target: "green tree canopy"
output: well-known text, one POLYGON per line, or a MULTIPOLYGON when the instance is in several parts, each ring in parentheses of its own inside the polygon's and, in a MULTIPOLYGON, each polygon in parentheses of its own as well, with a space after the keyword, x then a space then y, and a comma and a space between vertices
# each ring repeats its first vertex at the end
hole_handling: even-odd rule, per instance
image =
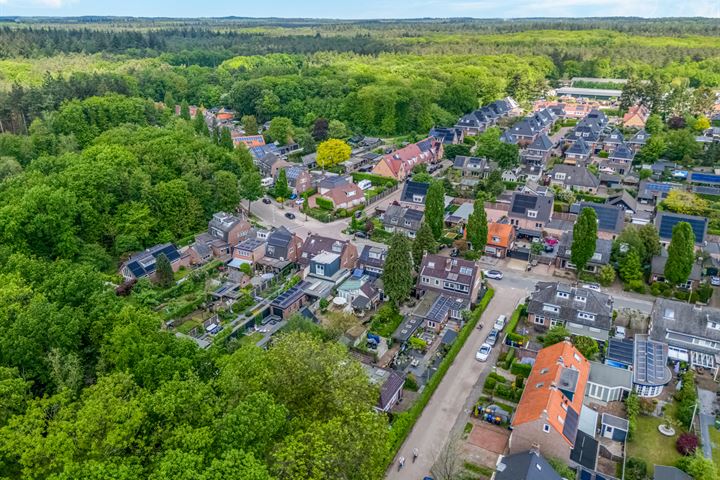
POLYGON ((440 181, 435 180, 431 182, 428 188, 425 205, 425 221, 430 227, 436 240, 440 239, 443 231, 444 213, 444 201, 445 191, 443 185, 440 181))
POLYGON ((290 195, 291 191, 288 184, 286 173, 286 169, 283 168, 279 171, 273 187, 273 191, 275 196, 282 199, 287 199, 290 195))
POLYGON ((317 161, 318 165, 324 168, 333 166, 349 159, 351 154, 351 149, 349 145, 342 140, 334 139, 329 139, 319 144, 317 150, 317 161))
POLYGON ((419 266, 425 253, 435 253, 437 248, 437 244, 432 231, 427 223, 423 221, 417 233, 412 245, 412 251, 414 263, 416 268, 419 266))
POLYGON ((473 211, 468 218, 467 231, 467 239, 472 245, 474 250, 482 253, 487 242, 488 228, 487 218, 484 206, 484 201, 479 199, 474 201, 473 211))
POLYGON ((578 273, 582 272, 595 252, 597 239, 597 216, 595 210, 591 208, 583 208, 578 217, 573 229, 573 241, 571 247, 571 261, 576 267, 578 273))
POLYGON ((391 301, 396 305, 402 303, 409 295, 413 285, 413 261, 411 244, 405 235, 401 233, 395 233, 391 240, 382 276, 385 292, 391 301))
POLYGON ((673 227, 671 240, 668 249, 668 257, 665 265, 664 276, 666 280, 672 284, 677 285, 686 282, 690 275, 695 258, 694 254, 695 236, 691 226, 686 222, 679 222, 673 227))

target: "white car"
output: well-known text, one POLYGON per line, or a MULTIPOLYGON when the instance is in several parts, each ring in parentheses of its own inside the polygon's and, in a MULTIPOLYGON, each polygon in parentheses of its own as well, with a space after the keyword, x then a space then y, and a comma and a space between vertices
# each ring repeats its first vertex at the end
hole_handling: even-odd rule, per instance
POLYGON ((487 361, 488 358, 492 349, 491 345, 488 344, 484 342, 476 353, 476 360, 483 362, 487 361))
POLYGON ((601 289, 599 285, 595 283, 589 283, 581 285, 583 286, 581 287, 584 288, 598 292, 601 292, 601 289))
POLYGON ((496 320, 493 328, 498 331, 498 332, 503 330, 504 326, 506 325, 507 319, 506 315, 500 315, 496 320))
POLYGON ((501 271, 497 270, 484 270, 484 276, 487 278, 493 279, 500 280, 503 278, 503 274, 501 271))
POLYGON ((300 198, 296 199, 294 203, 297 205, 303 205, 304 201, 304 199, 303 198, 300 198))
POLYGON ((621 326, 616 326, 615 329, 615 333, 614 338, 619 339, 624 339, 626 336, 626 332, 625 327, 621 326))
POLYGON ((710 280, 711 285, 714 286, 720 286, 720 277, 716 276, 712 276, 710 280))

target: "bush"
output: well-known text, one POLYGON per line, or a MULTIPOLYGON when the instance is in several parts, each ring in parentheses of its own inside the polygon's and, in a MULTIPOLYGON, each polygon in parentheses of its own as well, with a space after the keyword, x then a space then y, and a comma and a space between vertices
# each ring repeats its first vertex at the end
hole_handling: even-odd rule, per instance
POLYGON ((377 312, 372 318, 370 329, 372 332, 384 337, 389 337, 397 328, 403 319, 403 315, 398 311, 392 303, 389 302, 382 305, 377 312))
POLYGON ((419 388, 417 381, 415 377, 412 373, 410 373, 406 376, 405 383, 405 388, 411 391, 417 391, 419 388))
POLYGON ((602 151, 598 153, 598 157, 603 158, 608 158, 609 156, 609 152, 605 151, 602 151))
POLYGON ((629 424, 629 428, 628 435, 631 439, 637 427, 637 417, 640 412, 640 406, 639 399, 636 392, 632 391, 628 396, 625 401, 627 416, 629 424))
POLYGON ((703 303, 708 303, 713 293, 713 289, 711 285, 705 282, 693 293, 697 293, 698 300, 703 303))
POLYGON ((327 309, 329 305, 329 301, 325 298, 322 298, 319 303, 319 305, 320 311, 324 313, 327 309))
POLYGON ((694 454, 699 445, 699 440, 697 436, 691 433, 682 433, 678 438, 676 442, 676 448, 678 452, 685 456, 694 454))
POLYGON ((513 346, 520 346, 524 345, 527 341, 527 337, 516 333, 515 332, 511 332, 507 334, 507 340, 509 340, 513 346))
POLYGON ((513 385, 497 384, 495 391, 495 395, 506 400, 514 402, 518 402, 522 394, 522 388, 517 388, 513 385))
POLYGON ((692 371, 688 370, 682 376, 682 386, 680 390, 676 395, 676 399, 679 403, 676 413, 676 417, 684 427, 689 428, 695 411, 695 405, 697 401, 697 394, 694 379, 694 375, 692 371))
POLYGON ((353 182, 357 183, 363 180, 369 180, 375 186, 380 186, 391 187, 397 185, 398 181, 389 177, 385 177, 368 173, 357 172, 352 174, 353 182))
POLYGON ((526 364, 515 361, 512 365, 510 369, 511 373, 515 375, 520 375, 525 377, 529 377, 532 367, 530 364, 526 364))
POLYGON ((494 378, 488 377, 485 381, 483 386, 483 390, 487 393, 491 394, 493 393, 496 386, 497 382, 494 378))
POLYGON ((522 389, 524 386, 524 377, 520 375, 517 375, 514 384, 516 387, 517 388, 522 389))
POLYGON ((645 293, 646 289, 645 283, 641 280, 631 280, 625 284, 625 289, 633 291, 637 293, 645 293))
POLYGON ((507 367, 508 370, 512 361, 515 357, 515 350, 514 348, 510 348, 507 353, 505 360, 508 364, 508 369, 507 367))
POLYGON ((507 382, 507 379, 503 376, 495 372, 491 372, 488 376, 488 378, 491 378, 495 380, 496 382, 503 383, 507 382))
POLYGON ((334 209, 334 203, 330 200, 323 197, 318 196, 315 200, 317 205, 319 208, 324 210, 331 211, 334 209))
POLYGON ((615 269, 610 265, 606 265, 601 268, 597 277, 599 281, 602 286, 609 286, 615 281, 616 275, 615 269))
POLYGON ((689 293, 686 291, 678 290, 673 293, 673 296, 677 299, 683 301, 687 301, 689 298, 689 293))
POLYGON ((625 480, 647 480, 647 470, 648 472, 647 463, 643 459, 632 457, 627 459, 625 467, 625 480))

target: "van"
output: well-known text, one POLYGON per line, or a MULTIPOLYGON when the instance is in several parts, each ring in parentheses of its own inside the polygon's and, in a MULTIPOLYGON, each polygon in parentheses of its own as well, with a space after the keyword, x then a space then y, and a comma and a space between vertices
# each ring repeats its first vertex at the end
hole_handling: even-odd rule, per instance
POLYGON ((369 189, 372 188, 372 183, 370 180, 364 179, 366 180, 362 180, 357 184, 360 189, 364 191, 369 189))
POLYGON ((262 179, 261 184, 264 187, 271 187, 274 183, 274 181, 272 177, 267 177, 262 179))

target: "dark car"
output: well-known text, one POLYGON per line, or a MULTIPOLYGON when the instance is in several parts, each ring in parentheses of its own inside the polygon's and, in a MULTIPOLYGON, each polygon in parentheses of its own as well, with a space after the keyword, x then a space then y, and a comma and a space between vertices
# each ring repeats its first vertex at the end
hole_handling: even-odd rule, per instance
POLYGON ((358 238, 362 238, 364 239, 368 237, 366 233, 361 231, 358 231, 357 233, 356 231, 354 235, 358 238))
POLYGON ((363 213, 363 211, 361 210, 357 210, 354 215, 356 219, 358 219, 362 217, 363 213))
POLYGON ((492 329, 485 341, 485 343, 490 344, 488 345, 494 346, 497 342, 499 333, 496 329, 492 329))
POLYGON ((294 219, 296 218, 295 214, 291 213, 292 212, 287 212, 286 214, 285 212, 285 217, 287 217, 289 219, 294 219))
POLYGON ((271 204, 271 200, 268 198, 263 198, 262 201, 265 204, 271 204))

